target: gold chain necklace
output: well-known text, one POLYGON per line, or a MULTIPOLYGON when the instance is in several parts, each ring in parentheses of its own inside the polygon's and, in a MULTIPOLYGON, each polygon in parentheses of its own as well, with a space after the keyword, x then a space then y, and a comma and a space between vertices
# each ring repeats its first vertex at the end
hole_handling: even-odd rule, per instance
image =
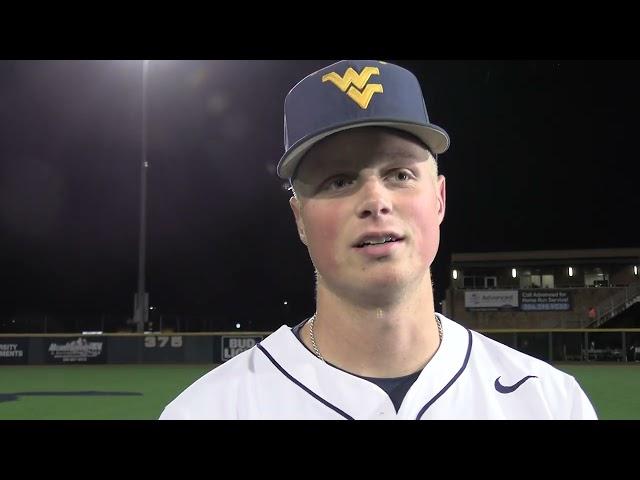
MULTIPOLYGON (((310 318, 309 322, 310 326, 310 336, 313 349, 315 354, 320 360, 325 361, 319 350, 319 349, 315 340, 314 331, 314 322, 316 318, 317 313, 313 313, 315 314, 310 318)), ((443 335, 443 331, 441 322, 437 314, 435 317, 439 335, 440 342, 442 342, 443 335)))

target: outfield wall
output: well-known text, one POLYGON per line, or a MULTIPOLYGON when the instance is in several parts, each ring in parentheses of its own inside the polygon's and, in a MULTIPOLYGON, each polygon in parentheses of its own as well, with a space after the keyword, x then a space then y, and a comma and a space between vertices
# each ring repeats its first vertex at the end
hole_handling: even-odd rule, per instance
POLYGON ((240 334, 234 332, 215 334, 205 333, 161 334, 97 334, 15 335, 0 335, 0 365, 13 365, 28 364, 32 365, 59 364, 158 364, 166 363, 219 364, 256 344, 271 332, 253 332, 240 334))
MULTIPOLYGON (((93 364, 219 364, 250 348, 267 336, 270 332, 224 332, 220 333, 144 334, 110 334, 0 335, 0 365, 93 364)), ((536 330, 512 330, 484 330, 479 332, 497 341, 535 357, 551 362, 572 361, 608 361, 617 362, 640 361, 640 329, 573 329, 546 331, 536 330)))

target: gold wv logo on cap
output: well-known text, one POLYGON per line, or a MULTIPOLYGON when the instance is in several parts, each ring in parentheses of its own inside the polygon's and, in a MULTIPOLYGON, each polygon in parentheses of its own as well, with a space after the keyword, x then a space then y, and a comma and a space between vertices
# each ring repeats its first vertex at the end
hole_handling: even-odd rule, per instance
POLYGON ((375 93, 383 93, 383 88, 382 84, 367 83, 372 75, 380 75, 378 67, 367 67, 363 68, 361 73, 359 74, 350 66, 342 77, 335 72, 328 73, 322 77, 322 82, 331 82, 355 102, 359 106, 363 109, 367 108, 372 98, 375 93))

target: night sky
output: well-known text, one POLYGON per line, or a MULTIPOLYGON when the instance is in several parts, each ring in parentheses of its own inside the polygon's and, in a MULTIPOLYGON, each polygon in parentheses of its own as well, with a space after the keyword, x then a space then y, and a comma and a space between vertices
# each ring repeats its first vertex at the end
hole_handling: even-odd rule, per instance
MULTIPOLYGON (((452 147, 439 158, 440 172, 447 177, 447 207, 439 252, 433 267, 436 302, 443 299, 448 285, 448 266, 452 252, 638 247, 637 142, 640 135, 640 61, 415 61, 382 59, 411 69, 421 81, 431 121, 448 131, 452 147)), ((288 91, 304 76, 337 60, 292 61, 150 61, 147 82, 148 186, 147 282, 151 305, 168 318, 178 315, 207 317, 209 328, 229 329, 239 321, 244 329, 273 330, 283 323, 293 325, 314 311, 313 270, 306 249, 299 240, 283 183, 274 172, 283 150, 283 101, 288 91)), ((0 321, 24 315, 131 315, 137 279, 142 111, 142 61, 0 61, 0 321)))

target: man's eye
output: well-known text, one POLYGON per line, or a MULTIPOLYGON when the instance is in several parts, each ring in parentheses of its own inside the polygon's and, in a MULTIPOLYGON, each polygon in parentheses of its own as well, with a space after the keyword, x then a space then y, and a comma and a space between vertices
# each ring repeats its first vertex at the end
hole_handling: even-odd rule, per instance
POLYGON ((332 190, 338 190, 344 188, 352 183, 353 181, 349 179, 342 177, 329 181, 327 184, 327 189, 332 190))
POLYGON ((399 170, 393 173, 393 179, 396 180, 396 179, 402 182, 405 182, 412 179, 414 177, 408 171, 404 170, 399 170))

